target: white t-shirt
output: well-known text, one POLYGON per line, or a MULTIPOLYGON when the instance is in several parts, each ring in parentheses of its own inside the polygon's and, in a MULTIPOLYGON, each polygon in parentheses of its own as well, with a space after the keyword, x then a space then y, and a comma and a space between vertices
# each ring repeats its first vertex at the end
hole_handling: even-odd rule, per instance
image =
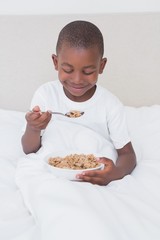
POLYGON ((96 90, 93 96, 88 100, 84 102, 75 102, 71 100, 66 96, 64 92, 63 87, 59 80, 55 80, 44 84, 38 88, 33 97, 31 104, 31 109, 37 105, 41 108, 41 111, 45 111, 49 110, 54 111, 65 113, 71 110, 75 110, 84 111, 84 116, 77 118, 69 118, 58 115, 54 115, 52 119, 62 119, 68 122, 72 122, 88 128, 99 134, 109 142, 117 149, 124 147, 130 140, 128 132, 124 107, 117 97, 110 92, 108 90, 97 84, 96 90))

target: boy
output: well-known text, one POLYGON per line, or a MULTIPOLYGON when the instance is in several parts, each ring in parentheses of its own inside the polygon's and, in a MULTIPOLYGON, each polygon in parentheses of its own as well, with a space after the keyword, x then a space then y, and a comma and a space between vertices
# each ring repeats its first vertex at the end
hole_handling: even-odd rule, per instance
POLYGON ((103 37, 99 29, 92 23, 85 21, 75 21, 66 25, 61 31, 58 38, 56 49, 56 54, 52 55, 54 66, 58 73, 59 80, 47 83, 41 86, 36 92, 32 100, 32 111, 27 113, 26 116, 27 123, 25 132, 22 138, 23 149, 26 154, 36 152, 41 148, 42 142, 41 132, 46 128, 51 119, 51 112, 46 110, 52 110, 62 112, 67 112, 72 109, 84 111, 84 116, 79 118, 79 124, 87 126, 107 139, 114 147, 117 153, 117 158, 115 163, 108 157, 102 157, 97 160, 105 164, 104 170, 86 172, 76 176, 78 179, 95 184, 106 185, 111 181, 123 178, 125 175, 130 174, 136 165, 136 158, 127 130, 127 126, 123 107, 119 100, 108 91, 97 84, 98 75, 102 73, 107 61, 107 59, 103 57, 104 50, 103 37), (44 112, 42 114, 42 107, 44 112))

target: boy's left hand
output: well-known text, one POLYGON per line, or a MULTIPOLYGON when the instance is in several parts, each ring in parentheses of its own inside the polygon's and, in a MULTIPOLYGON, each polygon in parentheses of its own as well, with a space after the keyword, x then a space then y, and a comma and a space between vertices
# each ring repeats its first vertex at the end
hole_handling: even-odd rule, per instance
POLYGON ((93 184, 104 185, 106 185, 112 181, 118 179, 118 169, 115 164, 114 164, 112 160, 102 157, 104 158, 99 158, 98 161, 104 164, 104 168, 103 170, 99 170, 87 171, 81 173, 83 174, 78 174, 76 177, 81 180, 87 182, 89 182, 93 184))

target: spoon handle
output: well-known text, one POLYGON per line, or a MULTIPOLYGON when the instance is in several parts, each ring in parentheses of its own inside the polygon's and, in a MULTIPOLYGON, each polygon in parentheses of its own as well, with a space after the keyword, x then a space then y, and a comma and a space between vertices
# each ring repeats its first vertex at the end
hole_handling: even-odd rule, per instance
MULTIPOLYGON (((66 116, 64 113, 58 112, 48 111, 52 114, 57 114, 61 115, 66 116)), ((28 111, 32 112, 34 111, 30 110, 28 111)), ((45 113, 43 110, 41 113, 45 113)))
POLYGON ((50 111, 51 114, 57 114, 65 116, 65 114, 60 112, 56 112, 50 111))

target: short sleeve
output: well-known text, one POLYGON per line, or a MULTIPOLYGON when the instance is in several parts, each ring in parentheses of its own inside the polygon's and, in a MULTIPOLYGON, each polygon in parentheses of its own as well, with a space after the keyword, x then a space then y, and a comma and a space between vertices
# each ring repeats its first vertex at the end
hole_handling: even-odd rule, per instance
POLYGON ((109 116, 108 123, 108 127, 110 135, 110 137, 116 149, 118 149, 123 148, 129 141, 130 143, 130 138, 127 125, 126 114, 125 109, 122 103, 118 101, 117 101, 116 105, 112 110, 109 116))

